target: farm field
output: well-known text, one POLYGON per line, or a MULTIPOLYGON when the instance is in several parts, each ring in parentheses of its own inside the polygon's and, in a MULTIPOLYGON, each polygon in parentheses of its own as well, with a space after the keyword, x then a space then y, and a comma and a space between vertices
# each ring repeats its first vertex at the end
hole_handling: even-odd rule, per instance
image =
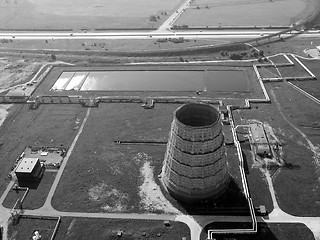
POLYGON ((196 26, 219 26, 223 27, 238 26, 289 26, 292 22, 293 18, 297 16, 304 11, 306 5, 303 0, 276 0, 272 1, 258 0, 228 0, 226 1, 222 0, 214 1, 214 2, 206 0, 195 0, 192 4, 173 25, 188 25, 189 27, 196 26))
POLYGON ((119 1, 115 0, 102 1, 100 0, 91 1, 79 0, 66 1, 58 0, 28 0, 24 1, 20 0, 0 0, 0 29, 75 29, 124 28, 138 28, 155 27, 165 20, 178 5, 181 0, 166 0, 162 1, 152 0, 139 0, 132 4, 132 1, 126 0, 119 1), (148 21, 151 15, 157 16, 157 21, 153 22, 148 21), (161 12, 166 12, 166 14, 161 14, 161 12))

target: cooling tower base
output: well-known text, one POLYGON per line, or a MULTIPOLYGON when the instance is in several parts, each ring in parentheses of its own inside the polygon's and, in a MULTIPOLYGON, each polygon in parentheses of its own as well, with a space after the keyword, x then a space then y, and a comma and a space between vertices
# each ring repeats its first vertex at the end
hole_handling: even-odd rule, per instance
POLYGON ((187 193, 181 191, 170 184, 168 182, 164 183, 163 178, 161 178, 161 182, 164 187, 165 190, 175 199, 180 202, 193 205, 205 200, 213 200, 217 199, 223 195, 228 189, 228 186, 230 182, 230 178, 227 178, 227 180, 216 188, 211 191, 206 193, 207 194, 185 194, 187 193))

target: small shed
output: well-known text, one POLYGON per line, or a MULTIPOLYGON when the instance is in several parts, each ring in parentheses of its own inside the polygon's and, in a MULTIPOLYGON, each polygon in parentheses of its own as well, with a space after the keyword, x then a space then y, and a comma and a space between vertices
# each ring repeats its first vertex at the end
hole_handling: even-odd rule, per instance
POLYGON ((43 171, 44 169, 41 164, 39 160, 39 158, 22 158, 18 164, 15 170, 15 173, 17 177, 19 182, 24 181, 33 181, 40 180, 43 174, 43 171))
POLYGON ((21 99, 21 98, 24 99, 25 97, 26 96, 24 91, 16 89, 12 90, 10 90, 6 95, 6 96, 14 99, 14 98, 21 99))
POLYGON ((17 89, 12 89, 14 90, 10 90, 5 96, 5 99, 10 102, 25 102, 28 97, 26 95, 24 91, 17 89))
POLYGON ((271 152, 268 140, 264 130, 263 124, 258 124, 254 123, 256 124, 250 124, 251 129, 250 127, 252 138, 253 144, 256 145, 256 152, 259 156, 264 157, 269 157, 272 155, 271 152))

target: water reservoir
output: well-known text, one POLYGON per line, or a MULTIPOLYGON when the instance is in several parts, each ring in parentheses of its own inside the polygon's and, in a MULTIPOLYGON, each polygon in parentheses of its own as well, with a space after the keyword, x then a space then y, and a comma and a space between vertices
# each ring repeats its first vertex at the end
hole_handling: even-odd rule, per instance
POLYGON ((86 72, 82 71, 72 72, 70 71, 62 73, 51 89, 53 91, 73 90, 80 91, 196 91, 219 92, 248 92, 248 79, 245 71, 239 70, 219 70, 207 71, 201 70, 197 71, 191 70, 193 71, 90 71, 86 72))

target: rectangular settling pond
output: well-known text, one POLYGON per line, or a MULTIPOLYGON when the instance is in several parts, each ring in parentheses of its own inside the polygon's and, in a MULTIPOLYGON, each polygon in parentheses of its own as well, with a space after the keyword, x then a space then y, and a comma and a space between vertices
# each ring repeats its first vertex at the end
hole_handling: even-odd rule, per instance
POLYGON ((53 91, 67 91, 71 90, 76 91, 197 91, 220 92, 248 92, 248 80, 245 71, 240 70, 206 71, 200 70, 202 71, 79 71, 75 72, 67 71, 62 73, 50 90, 53 91))

